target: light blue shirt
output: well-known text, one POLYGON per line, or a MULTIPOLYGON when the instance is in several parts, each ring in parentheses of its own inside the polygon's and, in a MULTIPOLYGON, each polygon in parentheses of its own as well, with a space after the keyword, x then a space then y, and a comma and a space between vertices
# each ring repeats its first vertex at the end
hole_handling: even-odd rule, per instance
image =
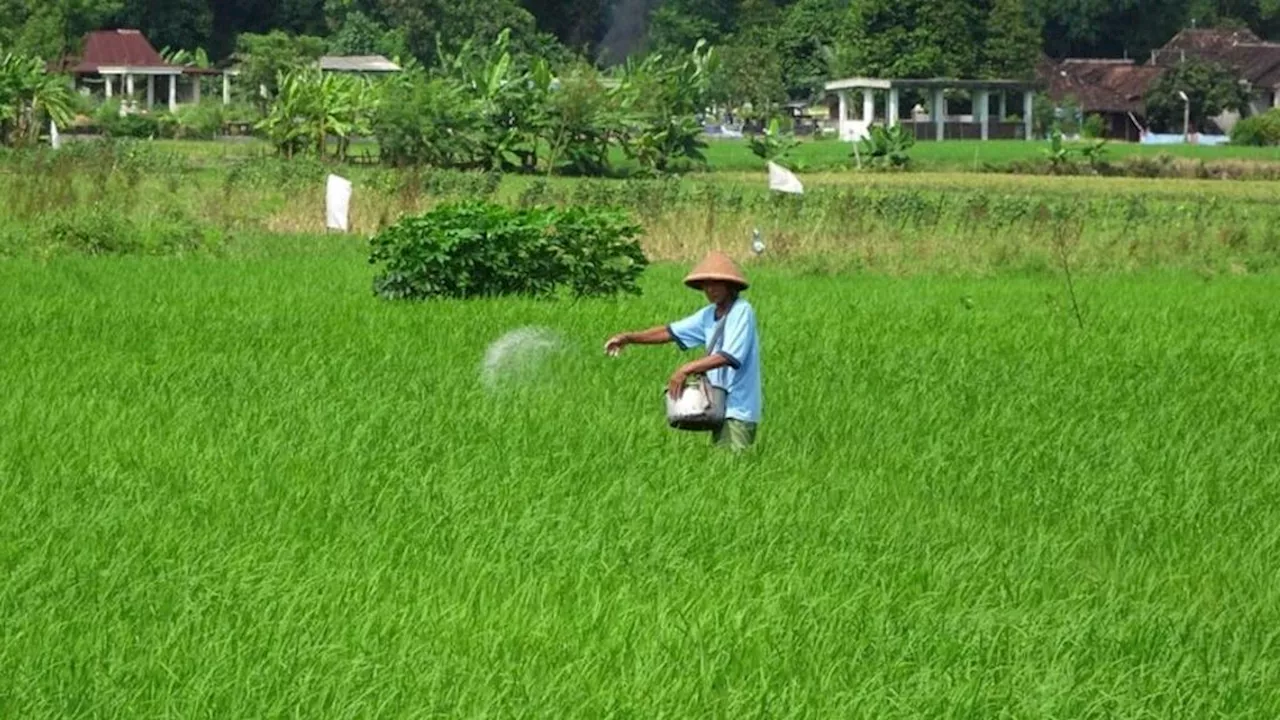
MULTIPOLYGON (((761 421, 762 391, 759 342, 754 311, 749 302, 739 298, 729 312, 720 341, 714 350, 730 361, 727 367, 718 368, 707 374, 711 385, 727 390, 726 418, 757 424, 761 421)), ((717 322, 714 305, 709 305, 692 315, 666 326, 681 351, 703 346, 712 340, 717 322)))

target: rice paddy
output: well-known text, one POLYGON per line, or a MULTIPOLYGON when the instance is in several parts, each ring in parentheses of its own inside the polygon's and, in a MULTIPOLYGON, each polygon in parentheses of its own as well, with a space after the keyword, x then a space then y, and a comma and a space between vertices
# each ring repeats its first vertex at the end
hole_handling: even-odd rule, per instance
MULTIPOLYGON (((388 303, 373 298, 364 240, 274 227, 291 213, 282 185, 206 197, 155 172, 136 180, 173 204, 120 210, 130 179, 111 174, 97 192, 79 180, 12 195, 0 216, 11 249, 0 268, 0 718, 196 717, 1273 718, 1280 704, 1280 312, 1262 183, 1217 183, 1223 195, 1198 215, 1184 207, 1200 190, 1171 181, 1124 181, 1150 212, 1125 229, 1117 200, 1087 195, 1083 179, 1039 179, 1023 190, 973 186, 953 198, 947 176, 878 180, 846 197, 838 184, 797 210, 746 200, 737 213, 761 212, 771 249, 744 262, 762 334, 765 407, 759 445, 740 458, 711 448, 706 436, 667 429, 659 392, 682 356, 674 347, 634 348, 608 359, 600 348, 611 333, 656 325, 694 311, 701 299, 678 282, 690 253, 736 241, 745 221, 721 211, 707 234, 705 194, 690 185, 655 218, 661 229, 683 216, 705 245, 665 246, 651 233, 647 247, 672 251, 645 275, 643 297, 611 300, 388 303), (1044 261, 999 263, 960 247, 1012 243, 1031 225, 995 233, 968 209, 974 193, 1021 199, 1031 211, 1058 192, 1059 206, 1093 203, 1068 254, 1081 321, 1049 245, 1044 261), (780 256, 777 234, 800 231, 846 198, 918 197, 946 203, 940 221, 859 211, 860 237, 932 237, 932 257, 907 249, 892 266, 850 262, 833 219, 827 245, 780 256), (497 384, 486 381, 485 355, 502 336, 526 326, 555 339, 555 353, 497 384), (157 252, 52 250, 91 235, 73 214, 114 217, 157 252), (1125 262, 1106 242, 1132 231, 1145 243, 1125 262), (185 228, 222 240, 217 244, 159 245, 185 228), (1192 245, 1161 245, 1158 233, 1178 221, 1192 245), (47 235, 50 206, 66 201, 61 236, 47 235), (1217 232, 1244 219, 1244 239, 1217 232)), ((378 193, 389 212, 421 201, 396 187, 378 193)), ((515 203, 527 189, 503 183, 493 193, 515 203)), ((197 172, 180 175, 210 188, 225 181, 197 172)))

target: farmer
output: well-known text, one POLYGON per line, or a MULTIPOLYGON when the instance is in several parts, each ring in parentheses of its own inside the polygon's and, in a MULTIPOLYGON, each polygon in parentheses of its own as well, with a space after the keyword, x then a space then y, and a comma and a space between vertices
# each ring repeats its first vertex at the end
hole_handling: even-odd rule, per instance
POLYGON ((710 304, 684 319, 645 331, 619 334, 608 340, 605 349, 612 356, 629 344, 662 344, 674 341, 681 350, 703 346, 713 338, 717 322, 726 317, 720 341, 710 354, 681 366, 669 379, 668 392, 672 398, 678 398, 683 391, 687 377, 705 373, 710 384, 727 392, 725 423, 713 432, 713 443, 735 450, 744 450, 753 444, 761 417, 762 399, 759 343, 754 311, 750 304, 738 296, 750 286, 743 274, 730 258, 721 253, 711 252, 685 277, 685 284, 704 293, 710 304))

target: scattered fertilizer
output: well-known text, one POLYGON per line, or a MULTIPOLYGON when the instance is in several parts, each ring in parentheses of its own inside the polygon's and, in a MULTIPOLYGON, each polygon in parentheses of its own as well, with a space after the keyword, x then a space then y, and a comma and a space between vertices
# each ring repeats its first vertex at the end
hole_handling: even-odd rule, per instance
POLYGON ((509 332, 491 344, 486 351, 480 370, 481 379, 486 388, 493 389, 507 382, 528 378, 539 368, 546 359, 560 351, 564 345, 561 339, 553 330, 540 327, 524 327, 509 332))

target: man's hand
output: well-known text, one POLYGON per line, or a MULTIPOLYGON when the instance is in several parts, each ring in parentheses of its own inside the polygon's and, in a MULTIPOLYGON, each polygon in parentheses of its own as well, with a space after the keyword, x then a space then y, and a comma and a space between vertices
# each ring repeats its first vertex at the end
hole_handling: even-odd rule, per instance
POLYGON ((671 377, 668 384, 668 395, 674 400, 678 400, 682 394, 689 374, 684 367, 680 367, 671 377))
POLYGON ((605 349, 606 354, 610 356, 617 356, 625 346, 631 343, 628 334, 624 333, 615 336, 611 338, 606 342, 605 349))

